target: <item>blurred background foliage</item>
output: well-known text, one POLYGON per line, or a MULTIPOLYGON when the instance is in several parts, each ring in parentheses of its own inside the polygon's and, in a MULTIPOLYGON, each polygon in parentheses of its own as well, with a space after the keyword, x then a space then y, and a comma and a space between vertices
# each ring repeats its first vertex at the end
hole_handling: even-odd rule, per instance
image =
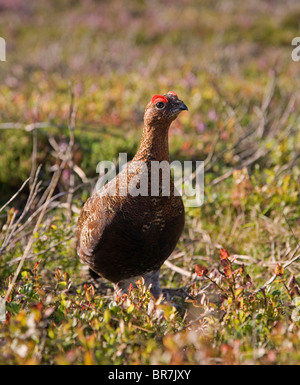
MULTIPOLYGON (((119 151, 127 151, 132 157, 139 143, 144 107, 153 94, 175 90, 190 108, 190 112, 175 123, 170 133, 172 158, 206 158, 217 130, 224 130, 223 102, 211 82, 216 82, 234 108, 240 113, 241 124, 246 125, 251 121, 254 108, 261 100, 271 70, 279 72, 277 98, 295 88, 299 66, 291 61, 291 38, 297 34, 300 11, 295 1, 287 1, 284 6, 278 1, 251 1, 241 4, 235 1, 178 0, 165 2, 132 0, 125 3, 118 1, 43 1, 3 0, 0 4, 0 35, 7 40, 7 61, 1 63, 0 82, 0 121, 27 124, 35 122, 49 122, 49 128, 39 129, 39 160, 51 162, 47 137, 50 133, 60 140, 66 135, 70 98, 70 82, 72 82, 78 107, 76 118, 76 140, 82 151, 82 167, 88 176, 93 176, 98 162, 104 159, 114 159, 119 151)), ((19 129, 0 130, 0 171, 1 203, 11 194, 30 173, 31 134, 19 129)), ((236 137, 234 121, 221 136, 224 142, 232 141, 236 137)))

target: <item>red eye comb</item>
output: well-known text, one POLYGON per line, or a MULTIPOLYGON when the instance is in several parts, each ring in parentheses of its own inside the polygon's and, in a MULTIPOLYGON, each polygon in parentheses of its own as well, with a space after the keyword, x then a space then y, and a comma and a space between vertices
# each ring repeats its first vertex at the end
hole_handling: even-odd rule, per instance
POLYGON ((161 95, 154 95, 152 98, 152 103, 154 103, 154 104, 158 102, 161 102, 168 103, 168 99, 165 96, 161 95))
POLYGON ((171 91, 169 91, 168 94, 171 94, 177 97, 178 99, 178 96, 175 92, 171 91))

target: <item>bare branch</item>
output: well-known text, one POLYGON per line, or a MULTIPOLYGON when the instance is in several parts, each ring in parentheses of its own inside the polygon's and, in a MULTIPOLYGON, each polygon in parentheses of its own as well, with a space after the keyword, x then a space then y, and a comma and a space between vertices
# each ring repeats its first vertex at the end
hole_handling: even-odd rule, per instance
POLYGON ((60 177, 61 173, 65 166, 66 162, 64 160, 61 164, 59 169, 54 173, 49 187, 49 191, 46 200, 45 204, 44 204, 30 237, 28 241, 20 261, 18 266, 15 272, 12 280, 6 292, 4 300, 7 301, 13 289, 18 277, 24 263, 29 254, 35 239, 35 235, 38 231, 41 223, 46 213, 47 209, 60 177))
POLYGON ((4 210, 19 194, 24 188, 27 183, 30 179, 30 177, 27 179, 26 179, 20 188, 9 200, 10 201, 8 201, 0 208, 0 212, 4 210))
POLYGON ((166 260, 164 263, 167 267, 176 272, 184 276, 191 278, 194 274, 183 269, 179 267, 178 267, 170 262, 171 261, 166 260))

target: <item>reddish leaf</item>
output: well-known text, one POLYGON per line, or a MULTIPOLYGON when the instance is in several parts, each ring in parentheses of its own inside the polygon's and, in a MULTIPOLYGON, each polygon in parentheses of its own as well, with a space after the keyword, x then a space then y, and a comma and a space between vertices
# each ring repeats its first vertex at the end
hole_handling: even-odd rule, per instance
POLYGON ((133 288, 132 282, 131 284, 130 282, 129 289, 129 294, 132 292, 133 288))
POLYGON ((225 260, 229 258, 230 255, 229 254, 226 249, 222 248, 220 250, 220 256, 221 260, 225 260))
POLYGON ((201 277, 206 275, 208 273, 208 269, 204 266, 200 264, 197 264, 195 267, 195 271, 197 275, 201 277))
POLYGON ((224 272, 226 276, 226 277, 230 277, 231 276, 233 272, 231 267, 231 263, 229 259, 221 259, 220 263, 223 268, 224 272))

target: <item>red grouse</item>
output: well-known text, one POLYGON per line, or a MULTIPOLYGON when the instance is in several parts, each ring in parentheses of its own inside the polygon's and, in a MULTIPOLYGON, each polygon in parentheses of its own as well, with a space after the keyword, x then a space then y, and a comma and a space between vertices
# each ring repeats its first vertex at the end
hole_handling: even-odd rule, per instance
POLYGON ((164 194, 164 180, 160 172, 158 179, 158 185, 153 188, 154 180, 154 167, 158 164, 169 165, 168 131, 172 121, 176 119, 180 112, 188 109, 173 91, 163 95, 155 95, 147 106, 144 115, 144 125, 141 143, 136 155, 126 168, 120 172, 117 176, 89 198, 82 209, 78 222, 78 246, 77 251, 82 262, 87 263, 91 270, 112 282, 122 290, 127 291, 130 283, 134 284, 142 275, 147 286, 151 283, 151 293, 157 298, 161 292, 159 281, 159 270, 161 266, 173 251, 183 230, 185 218, 182 199, 175 188, 173 180, 168 169, 167 188, 168 193, 164 194))

